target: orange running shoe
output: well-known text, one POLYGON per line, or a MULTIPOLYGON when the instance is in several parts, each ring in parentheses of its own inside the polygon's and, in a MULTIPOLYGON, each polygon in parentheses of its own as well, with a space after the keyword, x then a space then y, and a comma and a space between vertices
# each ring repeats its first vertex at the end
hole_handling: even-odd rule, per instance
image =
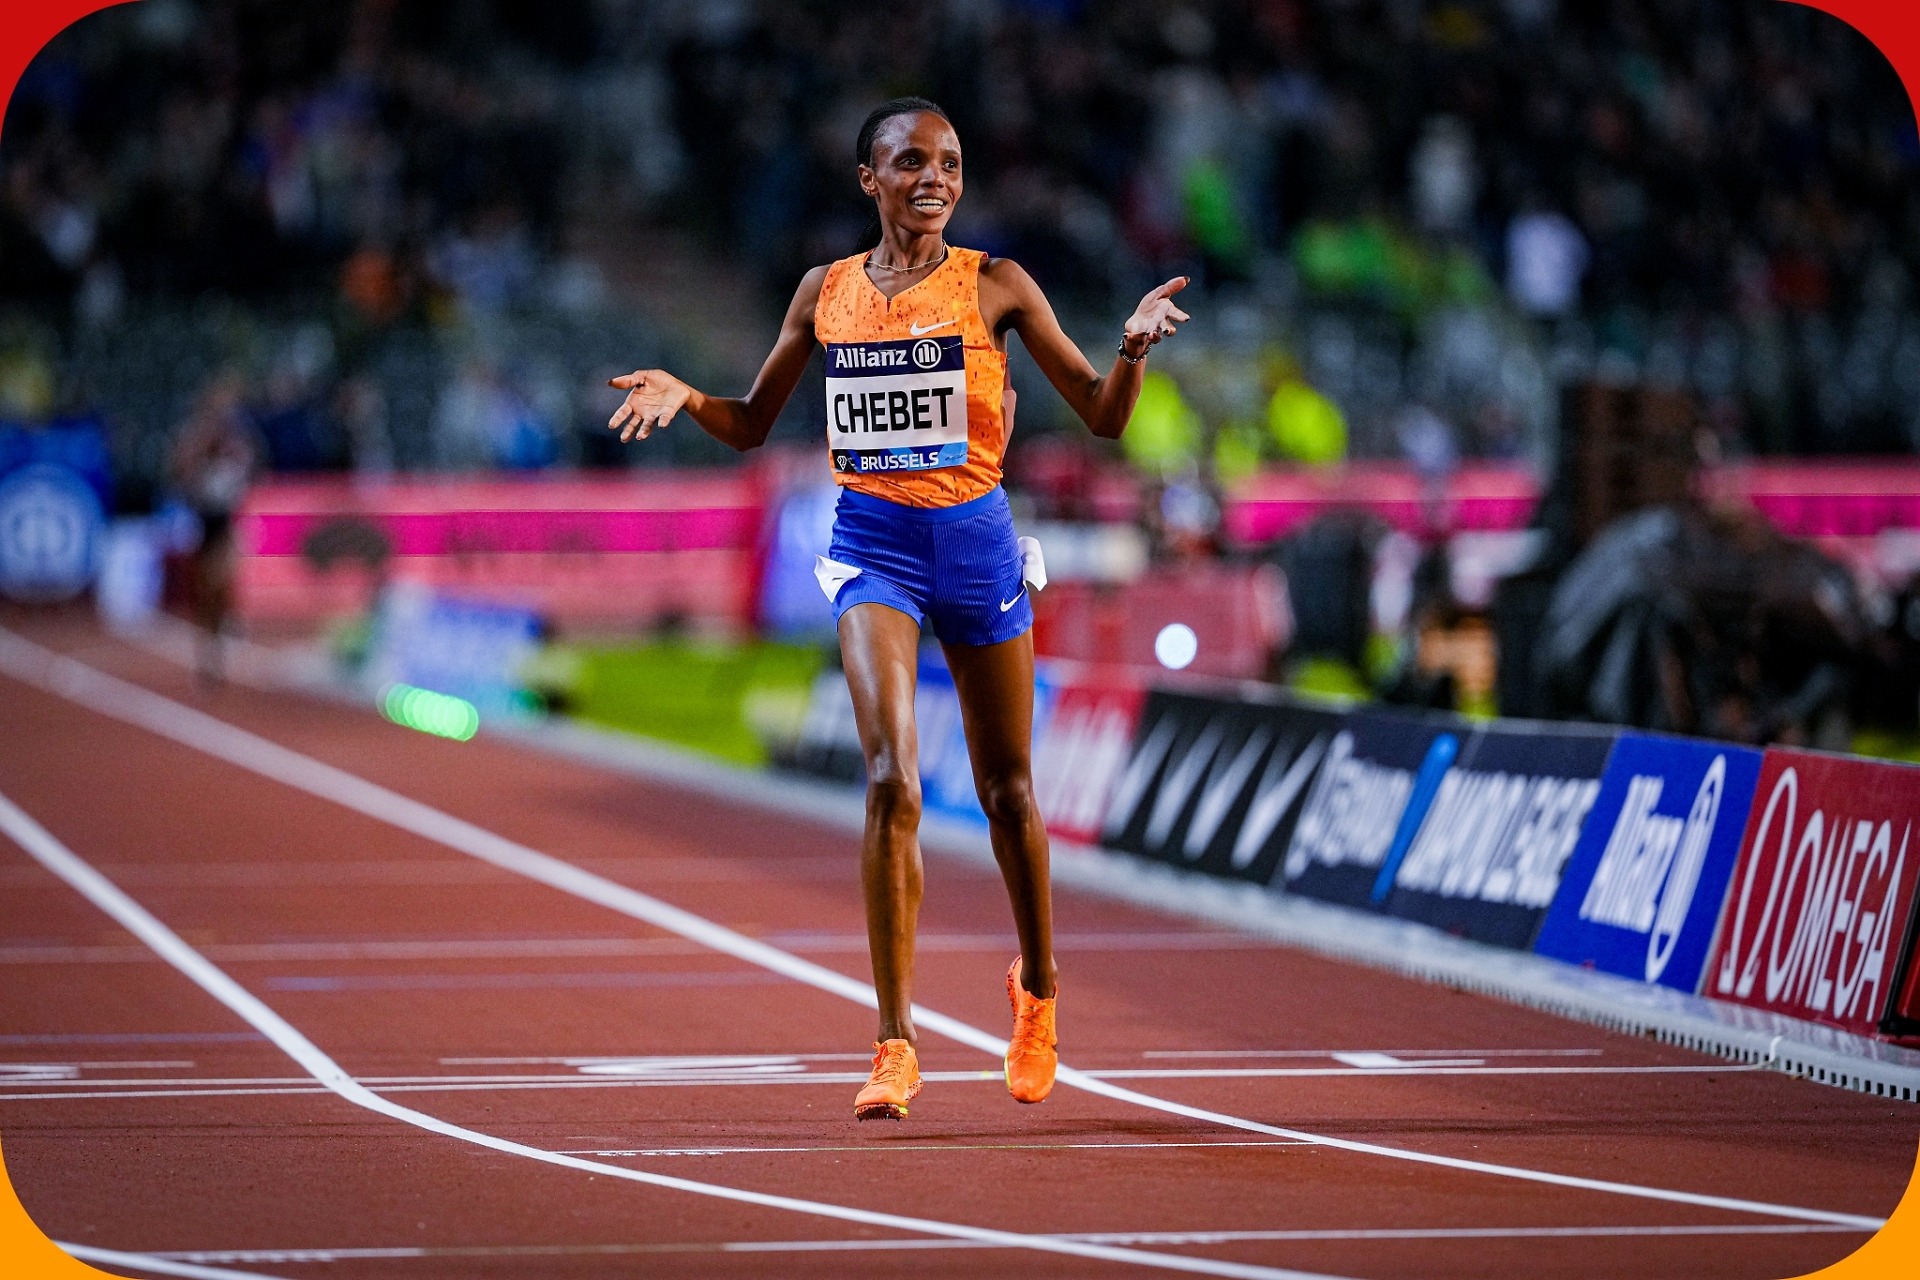
POLYGON ((920 1092, 922 1085, 915 1049, 908 1040, 895 1038, 876 1043, 873 1069, 868 1082, 856 1096, 855 1113, 857 1120, 887 1118, 898 1120, 908 1116, 908 1103, 920 1092))
POLYGON ((1005 1079, 1013 1099, 1023 1103, 1037 1103, 1045 1100, 1053 1087, 1057 1063, 1055 1016, 1056 998, 1041 999, 1027 992, 1020 983, 1021 958, 1016 957, 1007 973, 1007 987, 1014 1017, 1014 1027, 1005 1060, 1005 1079))

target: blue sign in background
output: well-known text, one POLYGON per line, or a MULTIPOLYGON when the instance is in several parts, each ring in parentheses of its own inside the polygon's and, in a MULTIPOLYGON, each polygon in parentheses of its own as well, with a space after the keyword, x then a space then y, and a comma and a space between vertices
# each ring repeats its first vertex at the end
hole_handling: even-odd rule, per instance
POLYGON ((1733 871, 1762 760, 1761 752, 1723 744, 1628 734, 1617 741, 1593 807, 1535 943, 1537 953, 1691 993, 1696 990, 1733 871))
MULTIPOLYGON (((915 712, 919 751, 923 809, 926 813, 966 819, 984 824, 986 820, 976 793, 958 698, 952 676, 938 650, 929 645, 921 651, 918 669, 915 712)), ((1044 731, 1058 687, 1043 668, 1035 671, 1033 735, 1038 738, 1044 731)))
POLYGON ((1346 905, 1379 910, 1372 891, 1385 863, 1403 849, 1432 799, 1432 787, 1420 785, 1443 773, 1472 729, 1454 718, 1359 710, 1349 713, 1321 765, 1281 864, 1286 890, 1346 905))
POLYGON ((64 600, 85 589, 94 577, 111 494, 109 459, 104 430, 94 418, 65 419, 44 428, 32 430, 0 422, 0 595, 25 601, 64 600))
POLYGON ((1554 888, 1549 885, 1532 894, 1528 887, 1546 873, 1545 850, 1566 851, 1565 840, 1582 814, 1565 788, 1559 789, 1561 803, 1530 811, 1534 788, 1544 780, 1584 782, 1592 801, 1615 739, 1613 730, 1581 726, 1540 726, 1523 732, 1490 726, 1476 731, 1463 746, 1450 771, 1427 796, 1417 832, 1396 846, 1399 865, 1389 868, 1394 878, 1384 901, 1387 913, 1427 923, 1457 935, 1524 950, 1532 944, 1554 888), (1483 781, 1503 777, 1510 802, 1515 784, 1529 789, 1503 823, 1486 810, 1492 797, 1469 789, 1468 780, 1476 776, 1483 781), (1441 860, 1442 881, 1422 886, 1418 863, 1423 854, 1441 860), (1493 868, 1518 855, 1531 874, 1511 880, 1491 874, 1493 868), (1447 788, 1457 788, 1449 803, 1447 788))

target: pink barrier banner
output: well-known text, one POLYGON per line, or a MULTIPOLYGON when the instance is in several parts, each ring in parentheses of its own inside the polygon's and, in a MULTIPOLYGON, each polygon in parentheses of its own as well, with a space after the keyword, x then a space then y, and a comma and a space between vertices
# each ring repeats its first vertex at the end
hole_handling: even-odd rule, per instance
POLYGON ((1913 839, 1920 820, 1920 768, 1795 750, 1770 749, 1765 754, 1729 895, 1702 985, 1702 994, 1874 1035, 1888 1010, 1920 876, 1920 845, 1913 839))
MULTIPOLYGON (((1424 527, 1422 482, 1410 466, 1397 463, 1355 463, 1336 468, 1265 472, 1244 483, 1229 499, 1223 512, 1226 535, 1237 543, 1259 543, 1281 537, 1316 517, 1340 509, 1363 509, 1410 533, 1424 527)), ((1530 471, 1522 467, 1474 466, 1460 469, 1449 481, 1445 495, 1448 522, 1456 530, 1504 530, 1525 527, 1539 496, 1538 485, 1530 471)))
MULTIPOLYGON (((1920 462, 1899 460, 1756 462, 1719 467, 1703 476, 1702 491, 1713 500, 1749 502, 1784 532, 1799 536, 1871 536, 1893 528, 1920 528, 1920 462)), ((1409 465, 1397 463, 1355 463, 1339 468, 1266 472, 1244 483, 1229 497, 1223 517, 1228 538, 1247 545, 1281 537, 1317 516, 1339 509, 1364 509, 1405 532, 1419 532, 1424 525, 1422 484, 1409 465)), ((1539 498, 1539 483, 1529 469, 1520 466, 1476 465, 1461 468, 1447 483, 1443 499, 1444 521, 1454 531, 1505 530, 1525 527, 1539 498)))
POLYGON ((244 554, 239 577, 240 613, 251 622, 302 625, 364 609, 373 586, 363 567, 351 562, 321 573, 304 555, 310 536, 329 526, 360 523, 378 528, 390 547, 387 576, 462 595, 534 608, 560 626, 643 628, 668 615, 737 629, 751 622, 759 536, 767 490, 760 470, 746 468, 603 477, 424 478, 364 486, 343 478, 272 482, 255 488, 237 521, 244 554))
POLYGON ((1710 495, 1748 501, 1784 532, 1804 536, 1872 536, 1891 528, 1920 528, 1920 465, 1909 459, 1875 461, 1806 461, 1787 463, 1753 463, 1719 469, 1706 475, 1706 489, 1710 495))
POLYGON ((743 471, 637 479, 415 480, 363 488, 344 481, 274 482, 255 489, 240 517, 241 544, 251 556, 296 556, 315 527, 343 517, 361 517, 381 528, 401 556, 602 552, 648 552, 747 547, 757 536, 765 496, 754 474, 743 471))

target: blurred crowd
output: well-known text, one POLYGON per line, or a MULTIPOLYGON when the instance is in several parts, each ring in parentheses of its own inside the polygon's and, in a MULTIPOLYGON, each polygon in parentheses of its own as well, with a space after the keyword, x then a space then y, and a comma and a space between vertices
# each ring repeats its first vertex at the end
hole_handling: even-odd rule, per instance
POLYGON ((1725 449, 1762 452, 1899 452, 1920 443, 1920 323, 1911 288, 1920 264, 1920 147, 1906 95, 1881 54, 1844 24, 1801 7, 1750 0, 973 0, 910 9, 871 3, 716 5, 678 28, 659 62, 671 86, 692 209, 785 289, 803 267, 857 245, 865 213, 845 179, 854 126, 870 102, 897 91, 927 92, 952 110, 967 152, 969 188, 955 221, 958 239, 1020 259, 1049 290, 1113 311, 1162 278, 1189 271, 1219 295, 1260 303, 1248 325, 1306 366, 1307 380, 1347 410, 1360 452, 1398 452, 1395 419, 1418 407, 1449 421, 1468 454, 1516 454, 1542 414, 1537 394, 1505 384, 1590 377, 1687 385, 1702 397, 1725 449), (1449 394, 1464 379, 1480 394, 1449 394))
MULTIPOLYGON (((1920 139, 1897 77, 1866 41, 1831 17, 1772 0, 933 0, 918 6, 815 0, 151 0, 84 19, 34 60, 9 106, 0 154, 0 414, 15 420, 88 409, 115 416, 137 470, 162 454, 139 440, 182 420, 204 384, 237 366, 276 469, 508 466, 615 461, 591 433, 593 376, 674 347, 608 279, 634 264, 619 229, 683 228, 713 270, 746 274, 774 313, 803 268, 859 248, 869 214, 852 181, 852 137, 868 107, 897 92, 926 93, 952 111, 969 163, 954 239, 1020 259, 1095 350, 1139 291, 1176 272, 1197 277, 1196 323, 1160 357, 1129 457, 1143 471, 1231 479, 1265 463, 1399 456, 1438 472, 1463 457, 1537 457, 1554 434, 1561 387, 1585 380, 1682 387, 1699 402, 1707 448, 1727 453, 1902 453, 1920 445, 1920 139), (142 397, 107 386, 153 370, 142 397)), ((816 429, 817 406, 798 401, 782 432, 797 439, 816 429)), ((1046 429, 1058 407, 1040 395, 1022 430, 1046 429)), ((649 458, 706 456, 678 440, 649 458)))

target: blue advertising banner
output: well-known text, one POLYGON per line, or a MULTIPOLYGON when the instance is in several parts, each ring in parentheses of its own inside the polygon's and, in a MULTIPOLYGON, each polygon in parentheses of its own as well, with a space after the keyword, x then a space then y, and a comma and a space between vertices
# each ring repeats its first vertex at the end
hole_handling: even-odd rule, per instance
POLYGON ((1382 896, 1374 888, 1404 853, 1470 729, 1451 717, 1357 711, 1343 715, 1341 727, 1332 735, 1281 865, 1286 889, 1337 903, 1378 910, 1382 896))
MULTIPOLYGON (((952 676, 935 646, 926 646, 920 656, 915 702, 924 813, 986 822, 976 794, 960 708, 952 676)), ((1048 673, 1036 669, 1033 712, 1034 735, 1041 737, 1050 717, 1057 687, 1048 673)))
POLYGON ((97 422, 80 418, 33 430, 0 423, 0 596, 28 602, 65 600, 79 593, 92 581, 97 565, 111 490, 105 434, 97 422))
POLYGON ((1403 855, 1388 860, 1372 892, 1390 914, 1432 925, 1476 940, 1523 949, 1531 946, 1598 795, 1600 779, 1616 737, 1616 731, 1542 727, 1517 730, 1490 727, 1476 731, 1433 788, 1431 802, 1403 855))
POLYGON ((538 650, 543 627, 539 616, 531 610, 489 602, 449 597, 413 583, 390 585, 380 602, 368 662, 367 679, 380 686, 404 684, 466 699, 486 719, 530 713, 534 705, 522 682, 521 671, 538 650))
POLYGON ((1534 949, 1541 954, 1690 993, 1696 992, 1739 851, 1762 761, 1761 752, 1717 743, 1627 734, 1615 746, 1586 827, 1568 863, 1561 888, 1543 922, 1534 949))

